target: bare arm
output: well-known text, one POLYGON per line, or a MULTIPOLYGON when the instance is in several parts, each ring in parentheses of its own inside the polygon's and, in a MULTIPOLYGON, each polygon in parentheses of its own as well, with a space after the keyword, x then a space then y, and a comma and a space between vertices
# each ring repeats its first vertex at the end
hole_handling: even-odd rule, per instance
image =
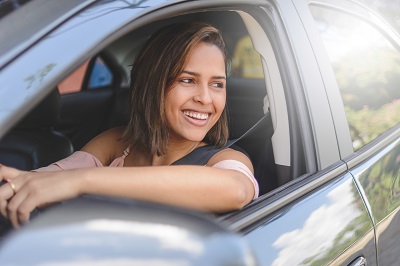
POLYGON ((118 168, 116 169, 108 168, 97 168, 87 172, 80 186, 82 194, 102 194, 106 195, 140 199, 164 203, 193 208, 206 211, 217 212, 222 212, 240 209, 245 205, 250 202, 254 194, 253 186, 249 180, 238 171, 198 166, 159 166, 155 167, 118 168), (117 178, 111 178, 114 174, 117 178))
MULTIPOLYGON (((36 173, 20 171, 3 165, 0 169, 0 178, 4 180, 11 177, 18 193, 14 195, 10 185, 6 184, 0 187, 0 210, 3 216, 7 216, 15 227, 29 220, 29 214, 34 208, 72 198, 84 194, 96 194, 140 199, 214 212, 225 212, 239 209, 252 200, 254 193, 253 186, 247 177, 238 171, 199 166, 179 166, 135 167, 118 168, 108 167, 79 169, 63 171, 36 173)), ((238 152, 232 151, 228 151, 215 155, 210 162, 226 158, 245 156, 238 152)))

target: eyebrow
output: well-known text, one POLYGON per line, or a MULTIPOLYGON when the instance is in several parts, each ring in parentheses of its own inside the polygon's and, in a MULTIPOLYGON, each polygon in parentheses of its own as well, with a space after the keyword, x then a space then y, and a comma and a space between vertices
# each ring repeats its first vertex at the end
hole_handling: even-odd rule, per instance
MULTIPOLYGON (((199 73, 185 70, 183 70, 182 73, 184 73, 198 77, 199 76, 201 75, 199 73)), ((213 79, 222 79, 226 80, 226 77, 224 76, 212 76, 213 79)))

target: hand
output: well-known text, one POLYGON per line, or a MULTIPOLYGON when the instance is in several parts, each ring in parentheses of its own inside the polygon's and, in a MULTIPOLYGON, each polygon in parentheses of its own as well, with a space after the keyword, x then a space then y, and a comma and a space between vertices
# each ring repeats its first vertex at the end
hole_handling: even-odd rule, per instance
POLYGON ((29 221, 30 214, 36 207, 43 207, 50 204, 75 197, 79 195, 79 178, 73 178, 80 175, 70 175, 79 170, 63 171, 41 172, 30 172, 22 171, 6 166, 0 165, 0 181, 8 181, 0 187, 0 214, 9 219, 14 228, 16 228, 29 221))

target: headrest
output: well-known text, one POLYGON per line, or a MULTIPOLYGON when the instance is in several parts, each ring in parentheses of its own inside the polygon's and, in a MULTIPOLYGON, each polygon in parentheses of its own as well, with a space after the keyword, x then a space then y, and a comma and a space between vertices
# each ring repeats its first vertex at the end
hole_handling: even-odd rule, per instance
POLYGON ((60 99, 60 95, 58 89, 55 89, 47 95, 40 103, 23 118, 17 126, 17 128, 33 128, 48 127, 53 126, 57 124, 59 120, 61 102, 60 99))

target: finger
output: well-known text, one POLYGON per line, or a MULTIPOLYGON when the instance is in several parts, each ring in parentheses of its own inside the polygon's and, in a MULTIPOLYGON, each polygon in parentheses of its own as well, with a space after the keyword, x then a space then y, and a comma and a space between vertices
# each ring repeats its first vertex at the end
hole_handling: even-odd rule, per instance
POLYGON ((3 217, 8 218, 8 214, 7 209, 8 201, 11 197, 15 195, 16 191, 16 187, 14 183, 11 180, 9 183, 5 183, 1 188, 0 186, 0 212, 3 217))
POLYGON ((11 167, 6 167, 8 166, 1 165, 0 168, 0 180, 4 180, 8 178, 13 178, 19 175, 22 171, 19 170, 11 167))
POLYGON ((32 177, 31 172, 26 172, 18 170, 14 168, 6 167, 3 166, 3 168, 8 168, 2 173, 6 175, 3 176, 4 180, 1 182, 7 182, 0 186, 0 200, 3 199, 10 200, 26 183, 32 177))
POLYGON ((7 216, 11 223, 14 228, 19 228, 19 221, 18 217, 19 215, 23 216, 25 214, 22 214, 20 209, 19 209, 22 202, 27 198, 28 198, 28 193, 23 190, 25 189, 21 189, 15 196, 11 198, 6 207, 6 210, 7 216))
POLYGON ((20 226, 29 222, 31 212, 35 209, 37 204, 29 197, 27 197, 20 205, 16 214, 17 214, 17 221, 19 225, 20 226))
POLYGON ((0 199, 8 200, 9 199, 17 192, 17 187, 14 181, 13 180, 9 180, 0 187, 0 199))
POLYGON ((0 168, 0 181, 6 181, 8 182, 0 186, 0 199, 10 199, 17 191, 17 186, 14 179, 16 177, 23 172, 20 171, 20 170, 2 165, 0 168), (10 183, 11 180, 11 185, 10 183))
POLYGON ((8 218, 7 211, 6 212, 7 205, 7 201, 5 200, 0 200, 0 212, 3 217, 8 218))
POLYGON ((13 181, 14 180, 8 179, 6 179, 6 180, 10 187, 13 193, 14 196, 17 192, 16 187, 13 181))
POLYGON ((14 195, 7 205, 6 211, 9 219, 11 223, 14 228, 18 228, 22 225, 28 222, 30 217, 30 213, 38 206, 41 201, 41 195, 35 187, 36 187, 32 182, 23 186, 18 193, 14 195))

